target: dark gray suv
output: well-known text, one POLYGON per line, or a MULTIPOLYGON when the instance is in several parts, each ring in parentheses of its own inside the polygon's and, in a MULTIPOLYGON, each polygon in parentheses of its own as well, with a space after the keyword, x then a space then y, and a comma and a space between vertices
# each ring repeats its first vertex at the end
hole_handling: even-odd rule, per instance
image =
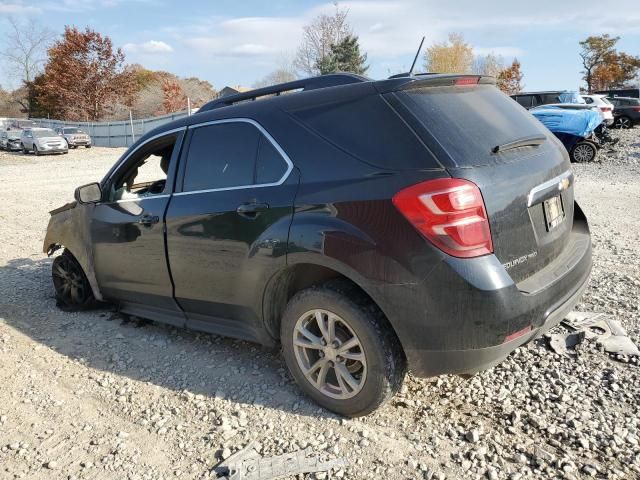
POLYGON ((640 99, 627 97, 614 97, 607 99, 615 106, 614 113, 614 126, 620 128, 631 128, 640 123, 640 99))
POLYGON ((468 75, 407 76, 377 81, 354 75, 336 74, 292 82, 220 98, 202 107, 198 113, 164 125, 140 138, 100 181, 76 189, 76 202, 53 212, 44 243, 45 252, 64 251, 53 260, 53 283, 60 306, 83 309, 99 298, 110 301, 127 314, 280 347, 293 377, 306 393, 324 407, 348 416, 364 415, 380 406, 400 388, 407 368, 420 376, 473 373, 501 362, 510 352, 556 325, 577 302, 587 284, 591 267, 591 243, 587 220, 574 199, 574 178, 567 152, 548 129, 496 88, 492 78, 468 75))

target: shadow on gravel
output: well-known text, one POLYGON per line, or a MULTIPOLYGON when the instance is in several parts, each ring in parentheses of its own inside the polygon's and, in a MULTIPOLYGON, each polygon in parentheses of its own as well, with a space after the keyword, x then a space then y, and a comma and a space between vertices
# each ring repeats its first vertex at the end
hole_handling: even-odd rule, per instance
POLYGON ((64 312, 56 308, 50 274, 51 259, 18 258, 0 267, 0 316, 7 324, 39 343, 95 371, 87 370, 86 375, 102 387, 121 380, 115 379, 108 373, 140 382, 147 382, 180 394, 224 398, 240 403, 250 403, 312 417, 336 417, 305 399, 292 381, 278 352, 247 342, 181 329, 141 320, 133 321, 106 308, 83 312, 64 312))

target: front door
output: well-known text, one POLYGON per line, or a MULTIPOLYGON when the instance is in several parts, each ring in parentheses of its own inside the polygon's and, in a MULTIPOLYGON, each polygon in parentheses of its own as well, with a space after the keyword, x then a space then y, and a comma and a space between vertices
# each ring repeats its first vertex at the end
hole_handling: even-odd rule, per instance
POLYGON ((189 129, 189 133, 181 161, 181 179, 167 211, 167 245, 176 299, 187 314, 187 326, 226 335, 259 340, 262 330, 261 300, 264 286, 274 273, 285 266, 287 241, 298 177, 289 159, 261 127, 254 122, 237 120, 218 122, 189 129))
POLYGON ((183 131, 155 139, 139 147, 115 171, 103 186, 104 200, 95 207, 91 228, 93 242, 95 269, 98 282, 105 297, 119 302, 124 311, 142 316, 152 310, 154 318, 182 326, 185 318, 173 298, 173 288, 167 263, 165 246, 164 217, 171 195, 183 131))

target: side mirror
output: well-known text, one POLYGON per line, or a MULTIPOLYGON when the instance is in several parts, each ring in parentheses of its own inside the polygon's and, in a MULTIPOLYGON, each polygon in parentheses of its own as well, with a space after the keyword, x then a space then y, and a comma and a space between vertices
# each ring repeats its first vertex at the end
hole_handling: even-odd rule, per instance
POLYGON ((102 198, 102 193, 101 188, 99 183, 92 183, 78 187, 75 191, 75 199, 81 204, 95 203, 99 202, 102 198))

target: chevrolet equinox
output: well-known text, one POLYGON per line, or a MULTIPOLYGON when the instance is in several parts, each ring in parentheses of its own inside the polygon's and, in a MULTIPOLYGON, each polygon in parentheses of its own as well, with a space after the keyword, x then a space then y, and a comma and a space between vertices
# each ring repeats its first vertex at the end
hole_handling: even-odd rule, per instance
POLYGON ((574 178, 566 151, 550 132, 519 105, 498 90, 490 77, 462 75, 409 75, 377 81, 349 74, 335 74, 268 87, 213 100, 196 114, 166 124, 144 135, 121 157, 101 181, 77 188, 74 202, 52 212, 43 250, 53 255, 52 274, 58 304, 67 309, 84 309, 98 301, 112 301, 123 313, 273 346, 280 344, 290 372, 302 390, 322 406, 346 416, 365 415, 380 406, 400 388, 407 368, 417 375, 470 374, 495 365, 517 348, 557 324, 579 299, 591 271, 591 243, 587 219, 574 200, 574 178))

